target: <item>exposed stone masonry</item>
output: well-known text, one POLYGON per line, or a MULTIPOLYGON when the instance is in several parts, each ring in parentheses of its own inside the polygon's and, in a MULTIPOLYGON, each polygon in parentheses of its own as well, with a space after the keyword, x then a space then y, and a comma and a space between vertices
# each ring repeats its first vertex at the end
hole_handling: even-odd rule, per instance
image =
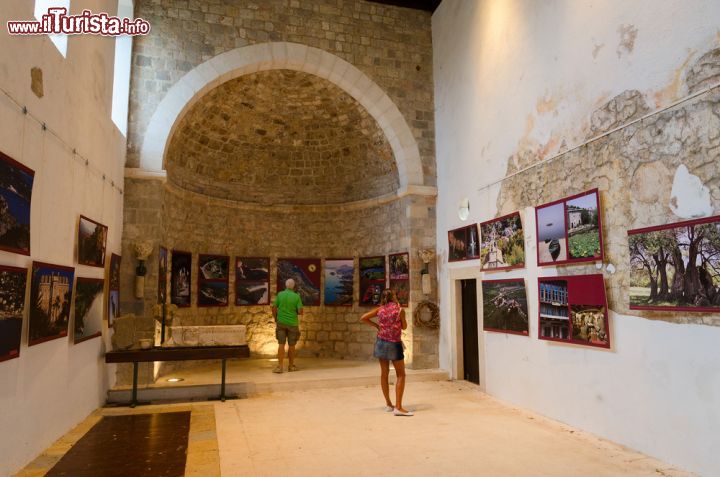
POLYGON ((373 118, 350 96, 329 82, 309 74, 286 70, 275 70, 246 75, 225 83, 204 96, 184 117, 170 143, 166 164, 170 180, 187 189, 213 196, 249 202, 271 203, 312 204, 354 201, 390 193, 398 188, 398 172, 389 143, 373 118))
MULTIPOLYGON (((720 210, 720 178, 717 173, 720 162, 720 87, 711 92, 610 134, 579 149, 566 153, 549 163, 516 176, 504 182, 497 201, 499 215, 564 197, 596 187, 600 189, 606 263, 612 263, 617 270, 614 274, 606 273, 609 307, 618 313, 676 322, 696 323, 720 326, 720 315, 705 313, 672 313, 628 310, 630 281, 627 230, 681 221, 670 209, 673 176, 680 165, 684 165, 709 189, 713 210, 720 210)), ((636 91, 628 91, 617 96, 593 114, 593 135, 604 132, 638 117, 651 109, 636 91)), ((688 73, 688 88, 697 90, 717 84, 720 61, 719 50, 714 50, 701 57, 688 73)), ((527 166, 540 159, 534 151, 520 151, 510 160, 508 174, 527 166)), ((560 267, 559 274, 597 273, 595 266, 560 267)))
POLYGON ((340 57, 359 68, 382 88, 399 108, 411 128, 420 151, 426 185, 435 185, 434 132, 431 25, 429 12, 373 4, 358 0, 265 0, 261 2, 237 0, 138 0, 134 16, 144 18, 152 24, 152 35, 135 38, 133 57, 129 123, 128 167, 136 167, 145 129, 155 109, 170 87, 194 67, 219 54, 245 45, 275 41, 295 42, 322 49, 340 57))

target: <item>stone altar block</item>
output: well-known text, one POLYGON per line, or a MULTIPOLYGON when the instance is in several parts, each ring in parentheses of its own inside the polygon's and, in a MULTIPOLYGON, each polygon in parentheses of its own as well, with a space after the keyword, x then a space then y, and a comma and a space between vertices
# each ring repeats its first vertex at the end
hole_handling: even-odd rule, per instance
POLYGON ((209 326, 170 326, 170 337, 165 342, 164 346, 216 346, 243 345, 247 344, 246 337, 246 325, 211 325, 209 326))

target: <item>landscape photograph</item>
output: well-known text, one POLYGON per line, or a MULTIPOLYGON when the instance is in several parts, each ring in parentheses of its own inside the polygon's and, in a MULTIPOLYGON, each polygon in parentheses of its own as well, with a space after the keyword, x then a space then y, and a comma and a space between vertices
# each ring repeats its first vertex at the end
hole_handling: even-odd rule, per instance
POLYGON ((92 338, 101 336, 104 305, 104 298, 103 294, 104 284, 104 280, 100 279, 86 278, 78 277, 75 292, 74 317, 74 343, 78 343, 92 338))
POLYGON ((203 255, 201 254, 198 259, 198 265, 202 274, 202 278, 207 280, 216 279, 228 279, 229 257, 225 256, 209 255, 203 255))
POLYGON ((482 281, 483 303, 483 326, 484 330, 528 335, 529 331, 528 309, 526 291, 524 279, 508 279, 510 280, 482 281))
POLYGON ((481 269, 487 270, 520 267, 525 265, 524 234, 520 214, 517 212, 513 214, 480 224, 481 243, 480 250, 480 257, 481 269))
POLYGON ((228 281, 199 281, 198 292, 197 305, 210 307, 213 306, 228 306, 228 281))
POLYGON ((105 253, 108 228, 107 227, 84 216, 80 216, 78 232, 78 263, 98 267, 104 267, 105 261, 105 253))
POLYGON ((320 306, 320 259, 302 259, 282 258, 277 261, 277 291, 279 292, 285 289, 285 281, 289 278, 294 279, 296 285, 295 290, 300 296, 304 306, 320 306))
POLYGON ((538 260, 538 265, 549 264, 556 262, 566 261, 568 257, 567 252, 564 202, 560 202, 549 206, 540 207, 536 208, 537 229, 538 236, 537 240, 538 260))
POLYGON ((324 304, 330 306, 351 306, 353 302, 354 266, 354 259, 326 259, 324 267, 324 304))
POLYGON ((235 286, 236 294, 236 305, 265 305, 269 304, 269 285, 267 281, 238 281, 235 286))
POLYGON ((601 244, 598 209, 598 193, 594 191, 590 193, 567 201, 566 204, 567 215, 566 219, 568 228, 568 250, 571 259, 590 258, 601 257, 601 244))
POLYGON ((720 216, 628 231, 628 238, 630 257, 630 309, 701 311, 720 311, 720 216))
POLYGON ((25 255, 30 255, 30 221, 31 199, 35 172, 0 152, 0 250, 8 251, 25 255))
POLYGON ((270 258, 252 257, 236 257, 236 280, 269 280, 270 258))
POLYGON ((410 289, 409 280, 390 280, 390 287, 396 294, 399 304, 404 307, 408 306, 409 302, 410 289))
POLYGON ((190 253, 173 251, 171 261, 171 303, 181 307, 189 307, 191 303, 191 263, 192 257, 190 253))
POLYGON ((406 253, 393 254, 389 256, 389 272, 391 280, 396 280, 409 279, 409 255, 406 251, 406 253))

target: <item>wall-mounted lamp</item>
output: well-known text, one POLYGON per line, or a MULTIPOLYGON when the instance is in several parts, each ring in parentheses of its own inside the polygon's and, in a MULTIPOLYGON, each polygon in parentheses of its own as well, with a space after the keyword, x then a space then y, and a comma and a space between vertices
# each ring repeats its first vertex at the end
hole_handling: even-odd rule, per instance
POLYGON ((136 242, 134 245, 134 250, 136 257, 138 260, 138 264, 136 268, 135 285, 135 297, 139 299, 144 297, 145 276, 147 272, 147 268, 145 266, 145 262, 152 251, 153 247, 151 242, 136 242))
POLYGON ((458 215, 460 219, 460 220, 464 221, 468 219, 469 217, 469 200, 468 198, 464 198, 459 201, 458 206, 458 215))

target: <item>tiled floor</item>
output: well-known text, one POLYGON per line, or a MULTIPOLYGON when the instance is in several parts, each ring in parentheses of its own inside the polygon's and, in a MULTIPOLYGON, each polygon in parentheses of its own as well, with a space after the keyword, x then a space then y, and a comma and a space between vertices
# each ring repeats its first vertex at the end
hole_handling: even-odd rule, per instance
POLYGON ((479 392, 475 386, 465 382, 430 381, 408 383, 405 406, 417 413, 412 417, 397 417, 385 412, 379 387, 375 385, 259 394, 250 398, 211 404, 206 403, 102 409, 96 412, 27 467, 19 476, 42 475, 103 415, 192 410, 186 476, 372 476, 461 476, 604 477, 617 476, 678 477, 690 475, 667 464, 572 428, 502 403, 479 392))

